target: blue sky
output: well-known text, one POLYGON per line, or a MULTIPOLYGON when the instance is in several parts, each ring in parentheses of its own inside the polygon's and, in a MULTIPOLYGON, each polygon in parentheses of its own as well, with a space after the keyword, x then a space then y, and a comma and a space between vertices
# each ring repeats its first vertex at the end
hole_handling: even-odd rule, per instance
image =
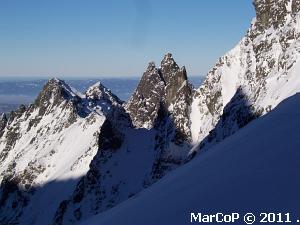
POLYGON ((27 0, 0 0, 0 76, 56 76, 60 77, 73 76, 140 76, 150 60, 159 63, 166 52, 172 52, 175 59, 180 66, 185 65, 190 75, 205 75, 218 59, 222 55, 232 48, 241 38, 249 27, 251 20, 255 15, 251 0, 120 0, 27 0))

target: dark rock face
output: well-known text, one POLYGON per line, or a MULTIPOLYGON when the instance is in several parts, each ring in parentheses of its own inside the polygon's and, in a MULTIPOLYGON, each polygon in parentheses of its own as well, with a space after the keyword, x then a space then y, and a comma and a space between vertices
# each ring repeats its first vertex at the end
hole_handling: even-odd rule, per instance
POLYGON ((300 10, 300 0, 293 0, 292 3, 292 13, 295 14, 299 12, 300 10))
POLYGON ((287 7, 288 0, 280 0, 282 1, 274 0, 254 0, 254 4, 256 11, 257 22, 260 26, 263 29, 267 28, 272 25, 276 28, 284 21, 285 17, 287 14, 287 10, 286 5, 287 7))
POLYGON ((4 177, 4 178, 1 183, 0 194, 0 224, 14 225, 19 223, 16 222, 22 214, 23 212, 22 208, 27 206, 29 200, 28 195, 28 194, 19 189, 18 185, 20 181, 16 178, 4 177), (6 213, 10 210, 14 210, 14 220, 9 216, 12 216, 6 213), (13 200, 12 202, 8 202, 11 197, 13 200))
POLYGON ((187 74, 186 73, 185 67, 179 68, 179 67, 174 60, 172 56, 172 54, 168 53, 161 62, 161 72, 165 85, 165 102, 167 107, 169 107, 173 102, 177 101, 178 91, 181 91, 181 88, 186 87, 186 82, 188 82, 187 74))
POLYGON ((101 129, 99 141, 99 147, 102 151, 109 150, 116 150, 120 148, 122 144, 123 140, 123 134, 114 127, 110 121, 111 120, 106 120, 102 126, 101 129))
POLYGON ((160 70, 156 68, 154 62, 150 62, 148 67, 144 73, 138 86, 128 103, 127 102, 126 108, 130 115, 134 125, 137 127, 144 127, 149 128, 153 127, 153 124, 157 116, 160 105, 161 100, 164 94, 165 83, 162 77, 160 70))
POLYGON ((257 24, 258 28, 261 30, 265 29, 273 25, 275 29, 277 28, 284 23, 286 17, 289 13, 296 14, 300 9, 300 1, 298 0, 254 0, 254 5, 256 10, 257 24), (291 8, 290 9, 288 8, 289 4, 291 4, 291 8))
POLYGON ((170 111, 174 124, 176 128, 176 132, 174 140, 177 143, 181 143, 184 141, 189 141, 191 133, 190 132, 190 121, 189 119, 190 109, 192 98, 193 86, 189 83, 185 67, 180 68, 176 63, 172 57, 171 53, 167 53, 161 63, 161 73, 165 82, 164 106, 166 107, 166 111, 170 111))

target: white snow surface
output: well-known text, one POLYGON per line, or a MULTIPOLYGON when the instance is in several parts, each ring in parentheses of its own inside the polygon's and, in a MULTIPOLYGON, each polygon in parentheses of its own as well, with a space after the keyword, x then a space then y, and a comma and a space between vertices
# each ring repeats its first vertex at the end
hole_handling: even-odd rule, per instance
MULTIPOLYGON (((241 214, 248 212, 252 212, 259 216, 258 212, 288 212, 296 214, 300 211, 299 201, 297 197, 300 186, 299 164, 300 158, 300 141, 299 137, 300 129, 300 94, 296 94, 283 102, 271 112, 254 121, 208 151, 201 154, 189 163, 172 172, 161 180, 132 198, 114 208, 81 223, 83 225, 157 225, 168 224, 177 225, 190 224, 190 212, 207 214, 220 212, 225 213, 237 212, 241 214)), ((245 224, 242 218, 234 224, 245 224)))

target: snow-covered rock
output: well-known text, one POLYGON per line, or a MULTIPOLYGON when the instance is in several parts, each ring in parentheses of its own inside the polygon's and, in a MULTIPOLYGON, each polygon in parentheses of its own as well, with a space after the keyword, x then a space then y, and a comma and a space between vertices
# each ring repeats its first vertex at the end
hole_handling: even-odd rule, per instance
POLYGON ((0 195, 0 224, 14 224, 18 222, 22 224, 46 224, 52 219, 60 201, 72 193, 79 178, 87 173, 90 163, 98 149, 99 133, 102 124, 115 106, 121 104, 120 100, 102 85, 97 84, 89 89, 86 95, 80 93, 59 79, 51 79, 44 87, 34 103, 27 108, 23 106, 11 113, 7 122, 4 116, 0 119, 6 124, 0 139, 0 180, 1 184, 0 195), (64 185, 59 185, 59 182, 69 181, 64 185), (41 208, 48 208, 42 211, 41 208))
POLYGON ((253 119, 268 112, 284 99, 300 91, 300 81, 299 77, 300 63, 300 25, 299 0, 270 0, 255 0, 256 16, 245 36, 235 48, 219 59, 218 63, 212 68, 203 84, 195 93, 192 105, 191 116, 191 126, 193 141, 195 144, 200 143, 200 148, 206 145, 223 139, 245 125, 253 119))

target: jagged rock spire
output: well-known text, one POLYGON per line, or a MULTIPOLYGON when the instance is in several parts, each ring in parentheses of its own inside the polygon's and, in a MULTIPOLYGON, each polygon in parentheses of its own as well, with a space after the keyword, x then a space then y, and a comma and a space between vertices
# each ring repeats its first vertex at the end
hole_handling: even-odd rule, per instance
POLYGON ((125 107, 129 114, 134 125, 138 127, 150 128, 153 127, 154 122, 158 114, 162 97, 164 94, 164 87, 165 85, 159 69, 155 67, 155 62, 150 62, 139 83, 134 93, 125 107))
POLYGON ((148 129, 153 127, 162 113, 171 116, 175 126, 183 133, 190 133, 185 129, 189 127, 189 104, 191 103, 192 87, 188 81, 185 67, 180 68, 175 61, 171 53, 167 53, 164 57, 159 68, 156 68, 154 62, 150 62, 145 72, 144 73, 138 86, 130 100, 126 105, 126 109, 130 116, 134 125, 138 127, 143 127, 148 129), (185 119, 178 119, 183 117, 185 119))
POLYGON ((167 85, 172 77, 172 76, 176 75, 176 73, 179 69, 179 67, 172 56, 172 54, 171 53, 167 53, 164 57, 162 61, 161 62, 161 72, 164 79, 167 85))
POLYGON ((179 68, 179 67, 175 61, 172 56, 173 55, 169 53, 165 55, 165 56, 161 63, 161 72, 163 77, 165 81, 166 86, 165 91, 166 95, 165 99, 167 107, 169 107, 172 103, 176 97, 176 95, 180 87, 188 80, 185 67, 179 68))

